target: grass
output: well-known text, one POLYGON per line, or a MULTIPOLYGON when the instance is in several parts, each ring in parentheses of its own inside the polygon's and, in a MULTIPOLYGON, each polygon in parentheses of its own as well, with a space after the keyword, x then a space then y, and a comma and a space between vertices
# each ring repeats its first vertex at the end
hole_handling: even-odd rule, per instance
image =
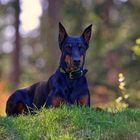
POLYGON ((26 116, 22 115, 18 117, 0 117, 0 140, 42 140, 140 140, 140 109, 127 109, 120 111, 115 110, 109 111, 98 111, 94 109, 90 108, 72 106, 72 107, 63 106, 60 108, 51 108, 47 110, 44 108, 35 115, 30 115, 26 116))

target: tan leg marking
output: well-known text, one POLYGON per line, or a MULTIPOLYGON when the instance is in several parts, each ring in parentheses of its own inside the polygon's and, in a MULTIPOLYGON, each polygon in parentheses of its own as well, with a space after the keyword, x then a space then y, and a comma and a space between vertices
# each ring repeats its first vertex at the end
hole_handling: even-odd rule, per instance
POLYGON ((53 96, 52 103, 53 108, 54 107, 58 107, 64 103, 63 99, 61 97, 57 96, 55 96, 54 98, 53 96))
POLYGON ((20 114, 24 113, 27 109, 26 105, 21 102, 17 103, 14 109, 20 114))
POLYGON ((82 96, 78 99, 78 103, 81 105, 86 105, 88 102, 89 96, 87 95, 83 96, 82 96))

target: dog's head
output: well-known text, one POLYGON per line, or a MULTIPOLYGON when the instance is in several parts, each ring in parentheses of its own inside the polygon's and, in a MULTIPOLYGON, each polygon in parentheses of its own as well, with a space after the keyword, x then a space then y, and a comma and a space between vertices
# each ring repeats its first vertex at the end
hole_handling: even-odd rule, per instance
POLYGON ((59 46, 62 53, 62 55, 60 65, 64 65, 61 67, 64 67, 67 72, 69 72, 76 71, 82 67, 83 67, 84 63, 84 61, 87 48, 88 50, 89 45, 89 41, 91 37, 91 35, 92 25, 88 26, 84 31, 81 36, 75 36, 77 37, 71 36, 69 36, 66 31, 64 27, 60 22, 59 24, 59 46))

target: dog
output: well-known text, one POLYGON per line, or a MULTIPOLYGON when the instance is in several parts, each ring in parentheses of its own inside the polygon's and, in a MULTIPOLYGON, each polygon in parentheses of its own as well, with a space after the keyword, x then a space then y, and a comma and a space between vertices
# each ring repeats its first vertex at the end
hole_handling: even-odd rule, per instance
POLYGON ((26 88, 16 90, 12 95, 8 98, 6 106, 6 112, 8 116, 12 116, 22 114, 27 114, 36 108, 39 109, 44 106, 44 107, 48 108, 49 107, 58 107, 62 105, 63 104, 69 104, 67 105, 77 104, 77 105, 90 107, 90 95, 87 82, 85 75, 87 73, 87 69, 84 69, 84 67, 86 51, 88 49, 91 36, 92 28, 92 24, 87 27, 84 31, 81 36, 69 36, 66 31, 64 27, 60 22, 59 25, 59 35, 58 39, 59 45, 61 52, 61 56, 59 66, 56 71, 48 80, 49 81, 42 81, 34 84, 26 88))

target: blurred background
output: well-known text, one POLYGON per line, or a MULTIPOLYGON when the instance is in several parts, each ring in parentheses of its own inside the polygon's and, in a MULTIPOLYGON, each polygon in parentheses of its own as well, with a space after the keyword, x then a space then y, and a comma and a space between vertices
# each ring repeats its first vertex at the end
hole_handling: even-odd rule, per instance
POLYGON ((86 66, 88 69, 87 77, 92 98, 91 97, 92 105, 105 108, 112 107, 140 107, 140 0, 73 0, 69 1, 63 0, 0 0, 0 115, 4 114, 5 103, 9 95, 17 88, 28 86, 38 81, 48 79, 49 76, 54 73, 59 63, 60 52, 58 45, 58 23, 60 20, 70 35, 80 35, 86 26, 93 23, 93 34, 91 40, 89 49, 86 58, 86 66))

